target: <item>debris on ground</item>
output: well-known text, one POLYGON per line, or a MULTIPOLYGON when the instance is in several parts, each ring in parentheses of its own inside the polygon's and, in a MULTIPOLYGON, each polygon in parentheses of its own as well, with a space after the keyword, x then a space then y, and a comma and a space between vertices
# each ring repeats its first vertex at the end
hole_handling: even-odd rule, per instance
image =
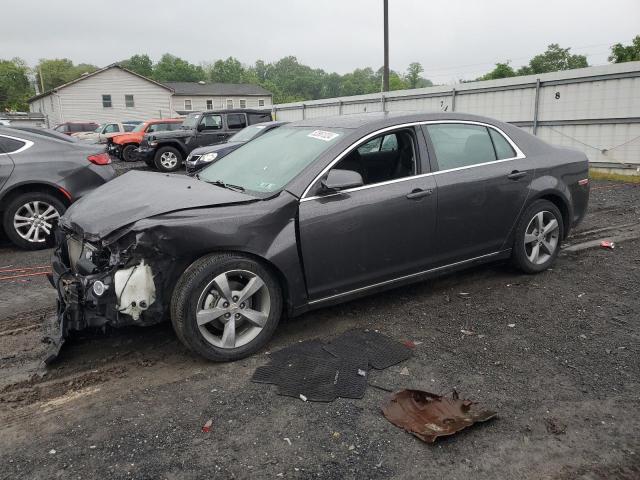
POLYGON ((202 432, 205 433, 209 433, 212 429, 213 420, 211 419, 209 419, 202 427, 202 432))
POLYGON ((601 240, 600 246, 603 248, 609 249, 613 249, 615 248, 615 244, 613 241, 603 240, 602 242, 601 240))
POLYGON ((556 418, 545 418, 544 420, 547 432, 554 435, 558 435, 565 434, 567 429, 567 425, 561 422, 556 418))
POLYGON ((284 441, 286 441, 290 447, 292 444, 292 443, 290 439, 291 438, 285 437, 284 436, 284 441))
POLYGON ((391 423, 411 433, 425 442, 432 443, 439 437, 451 435, 478 422, 484 422, 497 416, 496 412, 479 408, 475 402, 458 398, 458 394, 454 391, 451 398, 419 390, 401 390, 393 394, 382 407, 383 414, 391 423))
POLYGON ((314 340, 300 342, 270 354, 270 364, 256 368, 252 378, 252 382, 274 384, 278 386, 278 394, 298 398, 304 401, 330 402, 339 397, 358 399, 363 397, 367 386, 368 368, 385 369, 411 357, 412 351, 404 345, 377 332, 365 330, 352 330, 346 332, 327 344, 314 340))
POLYGON ((513 328, 517 325, 515 323, 512 323, 507 325, 509 328, 513 328))
POLYGON ((407 367, 403 367, 400 371, 400 375, 402 375, 406 376, 410 375, 410 373, 407 367))

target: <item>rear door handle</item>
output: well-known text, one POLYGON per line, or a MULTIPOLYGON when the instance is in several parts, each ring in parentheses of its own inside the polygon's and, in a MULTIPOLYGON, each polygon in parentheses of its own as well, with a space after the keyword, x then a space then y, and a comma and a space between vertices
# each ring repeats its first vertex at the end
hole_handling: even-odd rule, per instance
POLYGON ((433 191, 432 189, 414 189, 411 193, 407 194, 406 197, 407 199, 411 199, 413 200, 422 198, 428 196, 432 195, 433 191))
POLYGON ((519 171, 515 170, 508 174, 507 177, 508 179, 513 180, 517 180, 521 178, 522 178, 528 174, 528 172, 524 171, 519 171))

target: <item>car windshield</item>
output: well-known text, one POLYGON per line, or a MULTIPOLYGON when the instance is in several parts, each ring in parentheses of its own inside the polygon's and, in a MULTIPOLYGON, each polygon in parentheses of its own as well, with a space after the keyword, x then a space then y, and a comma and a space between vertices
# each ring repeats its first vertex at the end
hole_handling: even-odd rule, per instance
POLYGON ((182 128, 185 129, 191 129, 195 128, 198 119, 200 115, 199 113, 192 113, 187 116, 184 120, 182 124, 182 128))
POLYGON ((101 124, 93 131, 96 133, 101 133, 102 129, 104 128, 105 124, 101 124))
POLYGON ((199 176, 201 180, 212 182, 221 181, 229 185, 239 186, 246 190, 262 193, 272 193, 281 189, 322 153, 335 144, 344 134, 344 130, 331 128, 327 130, 311 128, 279 127, 242 146, 202 171, 199 176))
POLYGON ((266 127, 265 125, 253 125, 245 128, 241 130, 231 137, 229 141, 238 142, 246 142, 250 140, 256 136, 260 133, 263 132, 266 127))
POLYGON ((138 125, 131 131, 133 132, 137 132, 144 131, 144 130, 147 125, 148 124, 142 123, 138 125))

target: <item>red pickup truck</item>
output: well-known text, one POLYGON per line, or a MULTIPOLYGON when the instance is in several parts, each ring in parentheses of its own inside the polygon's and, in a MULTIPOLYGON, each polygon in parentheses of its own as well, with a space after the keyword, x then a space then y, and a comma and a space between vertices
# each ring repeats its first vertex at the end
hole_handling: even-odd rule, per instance
POLYGON ((107 150, 110 155, 120 158, 125 161, 133 161, 132 154, 141 142, 145 134, 162 131, 177 130, 182 126, 183 119, 175 118, 177 119, 157 119, 149 120, 137 126, 133 131, 126 133, 114 136, 108 139, 107 150))

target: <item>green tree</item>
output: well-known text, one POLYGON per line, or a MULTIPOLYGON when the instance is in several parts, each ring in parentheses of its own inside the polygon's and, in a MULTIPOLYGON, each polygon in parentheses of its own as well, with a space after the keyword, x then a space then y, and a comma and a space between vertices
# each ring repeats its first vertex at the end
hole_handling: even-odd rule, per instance
POLYGON ((85 73, 91 73, 98 69, 95 65, 85 64, 74 65, 72 61, 66 58, 60 59, 41 59, 35 68, 36 78, 39 87, 47 91, 78 78, 85 73))
POLYGON ((620 43, 616 43, 611 48, 611 54, 608 59, 610 62, 617 63, 621 63, 631 61, 640 61, 640 34, 632 40, 632 44, 627 46, 620 43))
POLYGON ((138 74, 149 78, 153 76, 153 63, 150 57, 146 54, 137 54, 120 63, 123 67, 138 74))
POLYGON ((11 60, 0 60, 0 111, 24 111, 28 110, 27 99, 34 94, 34 91, 28 77, 29 69, 24 61, 18 57, 11 60))
POLYGON ((161 57, 160 61, 154 65, 152 78, 158 81, 176 81, 195 82, 205 80, 206 76, 204 69, 200 66, 194 65, 185 60, 167 53, 161 57))
POLYGON ((407 72, 405 76, 405 79, 408 84, 409 88, 418 88, 418 82, 421 78, 420 74, 425 71, 421 64, 417 62, 412 62, 408 67, 407 72))
POLYGON ((230 57, 225 60, 217 60, 210 68, 208 74, 211 81, 219 83, 243 83, 247 76, 247 71, 240 61, 233 57, 230 57))
POLYGON ((497 63, 494 69, 486 74, 478 78, 477 80, 490 80, 511 77, 516 76, 516 73, 510 65, 509 66, 510 61, 507 61, 503 63, 497 63))
POLYGON ((550 44, 544 53, 534 56, 530 61, 528 66, 524 66, 519 69, 517 73, 519 75, 539 74, 549 72, 587 67, 589 66, 585 55, 570 54, 570 48, 562 48, 557 44, 550 44))

